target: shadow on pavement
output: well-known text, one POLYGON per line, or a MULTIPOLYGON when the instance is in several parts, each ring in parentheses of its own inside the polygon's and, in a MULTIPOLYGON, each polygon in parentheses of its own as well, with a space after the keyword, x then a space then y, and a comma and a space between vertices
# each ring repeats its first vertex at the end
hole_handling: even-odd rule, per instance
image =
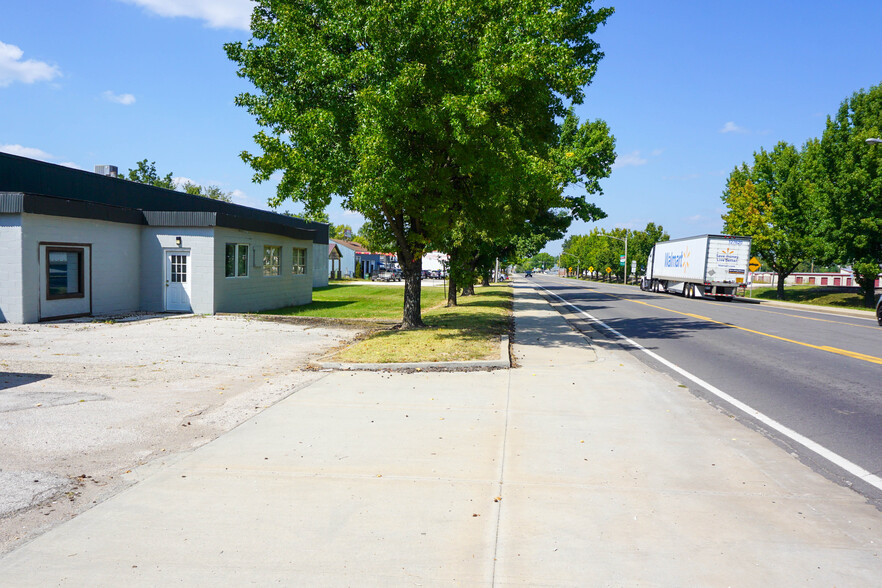
POLYGON ((0 372, 0 391, 6 390, 12 388, 51 378, 52 376, 48 374, 9 372, 0 372))

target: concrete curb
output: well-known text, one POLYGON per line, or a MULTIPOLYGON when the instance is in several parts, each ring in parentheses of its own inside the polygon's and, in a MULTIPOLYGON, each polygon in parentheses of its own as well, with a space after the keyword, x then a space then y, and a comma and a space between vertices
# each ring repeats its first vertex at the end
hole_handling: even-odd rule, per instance
POLYGON ((491 360, 458 361, 442 362, 418 362, 396 363, 354 363, 332 362, 317 362, 313 363, 316 367, 326 370, 357 371, 374 371, 423 370, 446 370, 450 371, 478 369, 497 369, 510 367, 510 339, 507 334, 500 337, 500 348, 499 359, 491 360))

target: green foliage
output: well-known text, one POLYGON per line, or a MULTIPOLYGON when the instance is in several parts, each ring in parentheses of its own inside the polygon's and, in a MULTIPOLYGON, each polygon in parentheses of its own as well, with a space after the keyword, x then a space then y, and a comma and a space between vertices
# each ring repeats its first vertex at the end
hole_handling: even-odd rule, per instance
POLYGON ((780 276, 778 295, 784 297, 784 279, 797 268, 800 263, 819 251, 819 240, 817 234, 819 208, 815 204, 811 184, 806 178, 808 164, 799 150, 786 142, 779 142, 769 153, 763 149, 754 153, 753 165, 743 164, 730 174, 722 198, 728 209, 723 216, 725 233, 752 237, 752 252, 780 276))
POLYGON ((223 191, 219 186, 211 185, 204 187, 197 185, 188 181, 182 186, 182 190, 186 193, 205 197, 225 202, 232 202, 232 193, 223 191))
POLYGON ((532 268, 543 269, 548 269, 554 267, 557 263, 557 259, 546 252, 540 252, 528 260, 532 268))
MULTIPOLYGON (((255 181, 267 181, 275 171, 283 172, 274 203, 290 198, 303 202, 308 212, 324 210, 333 194, 341 195, 344 208, 360 212, 371 225, 371 240, 381 248, 394 246, 406 276, 419 272, 421 255, 434 248, 473 250, 474 243, 490 241, 511 228, 516 234, 541 211, 564 209, 580 219, 598 218, 603 212, 586 201, 586 195, 600 193, 598 180, 608 174, 615 156, 613 139, 603 121, 580 123, 568 108, 582 101, 602 54, 591 37, 612 13, 612 8, 595 10, 584 0, 500 2, 485 0, 364 2, 333 0, 317 3, 286 3, 276 0, 258 0, 252 18, 252 41, 225 45, 228 56, 239 65, 238 74, 252 81, 258 92, 239 95, 235 102, 247 109, 264 129, 254 137, 260 151, 241 155, 255 169, 255 181)), ((405 289, 405 327, 419 325, 418 283, 405 289)))
POLYGON ((155 162, 148 162, 147 158, 136 163, 138 169, 129 169, 127 176, 123 176, 130 181, 146 184, 175 191, 176 187, 174 180, 172 179, 173 173, 171 172, 161 178, 156 169, 155 162))
POLYGON ((630 266, 633 259, 637 261, 638 273, 642 272, 645 267, 649 252, 656 242, 669 240, 669 236, 660 225, 650 222, 642 232, 619 228, 608 231, 596 228, 587 235, 573 235, 563 243, 562 266, 583 269, 593 267, 595 271, 605 273, 606 266, 612 268, 614 274, 623 274, 618 258, 625 253, 624 239, 628 239, 627 271, 630 275, 630 266))
POLYGON ((330 237, 340 240, 346 240, 346 231, 350 231, 350 237, 355 234, 350 225, 342 225, 330 224, 330 237))
POLYGON ((823 135, 810 151, 811 163, 809 170, 823 215, 823 233, 828 245, 825 257, 852 264, 857 281, 863 289, 865 305, 873 306, 873 284, 882 261, 882 155, 880 145, 868 145, 865 139, 882 137, 882 84, 855 93, 842 103, 834 118, 828 117, 823 135))

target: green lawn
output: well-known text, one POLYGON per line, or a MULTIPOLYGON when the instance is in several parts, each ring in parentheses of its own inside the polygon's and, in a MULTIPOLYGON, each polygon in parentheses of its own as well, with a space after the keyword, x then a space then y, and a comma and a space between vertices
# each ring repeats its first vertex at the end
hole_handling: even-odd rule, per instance
MULTIPOLYGON (((428 328, 404 331, 394 328, 378 328, 328 360, 361 363, 388 363, 434 361, 455 361, 496 358, 499 351, 499 337, 509 331, 511 323, 512 293, 510 285, 495 285, 488 287, 476 287, 476 296, 458 297, 458 307, 446 308, 443 288, 436 287, 422 288, 422 317, 428 328)), ((303 316, 336 319, 376 319, 401 321, 403 305, 403 286, 366 286, 332 285, 314 291, 313 304, 261 312, 266 315, 303 316)))
MULTIPOLYGON (((260 314, 333 318, 364 318, 401 320, 403 310, 403 285, 383 286, 371 286, 334 284, 313 290, 313 303, 306 305, 289 307, 261 312, 260 314)), ((422 287, 421 292, 421 306, 424 311, 445 301, 444 289, 440 287, 422 287)))
MULTIPOLYGON (((828 306, 865 310, 872 310, 862 305, 862 296, 856 292, 845 292, 831 291, 832 287, 821 287, 809 285, 785 286, 785 301, 811 305, 828 306)), ((752 298, 776 300, 776 287, 755 287, 752 291, 752 298)))

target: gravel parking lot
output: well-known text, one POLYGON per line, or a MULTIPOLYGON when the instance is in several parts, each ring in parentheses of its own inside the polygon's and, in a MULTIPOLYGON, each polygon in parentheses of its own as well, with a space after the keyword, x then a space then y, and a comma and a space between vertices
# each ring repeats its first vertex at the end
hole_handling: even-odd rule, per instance
POLYGON ((150 464, 162 463, 209 441, 323 375, 307 368, 309 360, 353 338, 358 332, 352 327, 306 322, 270 322, 243 316, 194 316, 190 315, 109 322, 67 322, 32 325, 0 325, 0 554, 118 492, 144 475, 150 464))

